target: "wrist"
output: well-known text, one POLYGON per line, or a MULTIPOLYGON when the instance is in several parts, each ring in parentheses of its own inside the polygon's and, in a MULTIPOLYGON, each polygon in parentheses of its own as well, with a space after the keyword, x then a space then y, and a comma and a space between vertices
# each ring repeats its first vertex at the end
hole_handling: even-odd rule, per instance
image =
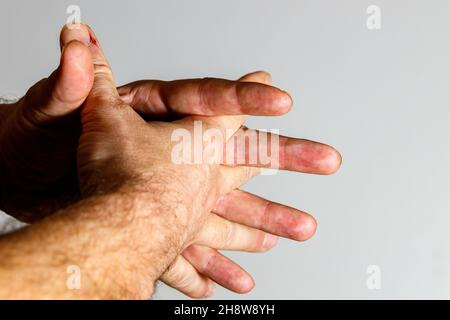
MULTIPOLYGON (((117 255, 111 257, 111 261, 123 266, 122 271, 116 280, 117 283, 142 284, 146 283, 142 289, 152 288, 154 284, 186 246, 192 237, 190 231, 192 227, 186 219, 190 210, 179 197, 178 193, 168 184, 164 184, 153 175, 151 180, 148 176, 139 179, 131 180, 112 191, 106 193, 101 196, 107 199, 113 212, 103 209, 101 214, 97 218, 96 223, 102 224, 106 223, 111 226, 109 241, 105 246, 116 245, 122 242, 121 248, 117 255)), ((135 297, 148 295, 149 291, 139 295, 140 287, 135 287, 131 292, 137 293, 135 297)), ((93 196, 94 200, 99 196, 93 196)))
POLYGON ((95 266, 102 265, 119 265, 120 269, 114 280, 118 287, 124 289, 123 294, 130 294, 132 298, 140 297, 147 298, 151 295, 154 284, 184 248, 188 238, 186 231, 187 227, 179 217, 186 215, 186 208, 175 201, 165 201, 171 192, 161 186, 145 184, 139 184, 134 181, 100 197, 106 199, 107 205, 103 203, 99 207, 99 215, 91 220, 89 224, 98 225, 108 225, 107 231, 100 237, 95 236, 90 242, 103 245, 102 252, 109 252, 108 256, 99 253, 91 255, 92 259, 86 263, 99 271, 98 279, 105 279, 112 275, 105 274, 103 269, 95 266), (105 211, 105 207, 111 209, 105 211))

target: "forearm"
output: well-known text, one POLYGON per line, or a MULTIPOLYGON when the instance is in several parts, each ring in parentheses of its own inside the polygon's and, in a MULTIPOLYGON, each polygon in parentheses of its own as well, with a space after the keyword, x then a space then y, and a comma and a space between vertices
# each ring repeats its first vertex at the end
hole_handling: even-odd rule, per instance
POLYGON ((90 198, 38 223, 16 233, 0 238, 0 298, 80 298, 84 299, 95 298, 147 298, 151 296, 155 282, 182 249, 183 243, 181 227, 176 220, 176 208, 163 207, 155 202, 147 192, 138 195, 120 191, 113 194, 90 198), (70 276, 67 272, 69 265, 80 269, 80 290, 71 290, 66 283, 70 276))

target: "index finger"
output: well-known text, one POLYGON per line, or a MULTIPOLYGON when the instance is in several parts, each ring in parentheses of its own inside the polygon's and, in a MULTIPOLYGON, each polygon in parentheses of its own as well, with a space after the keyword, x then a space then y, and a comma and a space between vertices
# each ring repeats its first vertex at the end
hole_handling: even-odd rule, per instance
POLYGON ((160 116, 169 114, 178 115, 200 115, 204 116, 225 115, 244 115, 275 116, 287 113, 291 108, 292 100, 287 92, 272 86, 254 82, 246 82, 212 78, 193 79, 169 81, 151 80, 138 81, 118 88, 119 93, 124 101, 129 104, 139 113, 160 116))

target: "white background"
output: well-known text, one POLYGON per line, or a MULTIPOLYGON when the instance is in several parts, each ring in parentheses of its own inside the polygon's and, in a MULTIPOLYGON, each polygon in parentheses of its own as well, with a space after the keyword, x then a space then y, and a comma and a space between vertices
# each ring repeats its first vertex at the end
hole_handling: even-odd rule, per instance
MULTIPOLYGON (((49 74, 58 64, 58 34, 67 17, 65 10, 69 4, 79 4, 83 18, 96 32, 112 64, 118 84, 142 78, 168 79, 209 76, 235 78, 249 71, 264 69, 272 73, 275 84, 290 92, 296 102, 292 112, 284 117, 251 119, 248 126, 280 129, 282 134, 323 141, 333 145, 341 151, 344 161, 341 171, 334 176, 326 177, 282 172, 275 176, 259 177, 245 187, 265 197, 314 213, 320 225, 316 237, 305 244, 282 240, 271 252, 264 254, 229 253, 253 274, 257 284, 251 295, 240 296, 220 289, 215 298, 288 298, 450 298, 449 208, 450 118, 449 78, 450 36, 450 1, 377 0, 227 1, 198 0, 192 1, 10 1, 0 0, 0 38, 2 42, 0 53, 0 93, 21 95, 35 82, 49 74), (374 3, 382 9, 382 30, 372 32, 366 28, 366 8, 374 3), (382 290, 368 290, 366 268, 373 264, 381 268, 382 290)), ((182 298, 171 289, 161 286, 156 298, 182 298)))

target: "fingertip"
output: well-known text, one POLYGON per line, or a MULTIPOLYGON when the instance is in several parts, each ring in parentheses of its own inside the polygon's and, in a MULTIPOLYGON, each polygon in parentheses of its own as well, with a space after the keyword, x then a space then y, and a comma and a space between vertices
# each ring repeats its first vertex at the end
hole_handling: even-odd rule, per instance
POLYGON ((78 23, 76 24, 65 24, 62 28, 60 34, 60 45, 61 49, 71 41, 76 40, 87 46, 88 48, 91 42, 90 28, 86 25, 82 23, 78 23))
POLYGON ((267 251, 275 247, 278 242, 278 236, 272 234, 266 233, 265 234, 262 247, 263 251, 267 251))
POLYGON ((327 155, 323 158, 322 162, 324 170, 323 173, 326 174, 333 174, 337 172, 340 168, 342 164, 342 157, 340 153, 334 148, 328 145, 329 149, 327 155))
POLYGON ((190 290, 186 291, 181 291, 189 297, 193 299, 206 299, 210 298, 215 294, 216 288, 216 287, 213 281, 209 279, 206 279, 207 283, 203 283, 199 286, 191 287, 190 290))
POLYGON ((209 280, 208 283, 206 291, 204 295, 204 298, 208 298, 212 297, 215 293, 216 291, 216 287, 215 283, 211 280, 209 280))
POLYGON ((278 115, 283 115, 288 113, 292 109, 293 101, 292 97, 291 96, 288 92, 281 90, 281 94, 279 98, 278 98, 276 111, 278 112, 278 115))
POLYGON ((243 294, 250 293, 248 292, 252 291, 255 286, 255 283, 253 279, 249 274, 245 273, 241 278, 239 281, 239 286, 234 290, 236 293, 243 294))
POLYGON ((293 238, 298 241, 305 241, 313 237, 316 232, 317 228, 317 221, 312 215, 304 213, 300 221, 299 220, 296 226, 295 226, 293 234, 293 238))

